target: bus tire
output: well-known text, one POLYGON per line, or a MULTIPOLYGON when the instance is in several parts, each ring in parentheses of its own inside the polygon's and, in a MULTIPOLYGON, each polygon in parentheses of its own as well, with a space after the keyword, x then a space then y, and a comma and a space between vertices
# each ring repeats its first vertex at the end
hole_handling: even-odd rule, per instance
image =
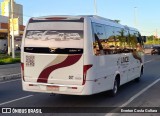
POLYGON ((141 78, 143 74, 143 69, 142 67, 141 72, 139 77, 135 79, 135 82, 140 82, 141 78))
POLYGON ((141 73, 139 77, 135 79, 135 82, 140 82, 142 74, 141 73))
POLYGON ((116 96, 117 92, 118 92, 119 84, 119 79, 117 78, 115 78, 113 88, 114 89, 110 90, 110 96, 112 97, 116 96))

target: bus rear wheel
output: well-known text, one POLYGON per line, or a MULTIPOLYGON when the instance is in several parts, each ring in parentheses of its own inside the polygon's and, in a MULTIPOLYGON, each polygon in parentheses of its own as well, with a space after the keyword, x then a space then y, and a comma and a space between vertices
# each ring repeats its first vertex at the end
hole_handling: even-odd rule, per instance
POLYGON ((140 82, 141 78, 143 74, 143 69, 142 67, 140 74, 140 76, 134 80, 136 81, 134 82, 140 82))
POLYGON ((114 89, 110 90, 110 93, 111 97, 117 96, 116 95, 118 91, 119 86, 118 82, 119 84, 117 77, 114 82, 113 88, 114 89))

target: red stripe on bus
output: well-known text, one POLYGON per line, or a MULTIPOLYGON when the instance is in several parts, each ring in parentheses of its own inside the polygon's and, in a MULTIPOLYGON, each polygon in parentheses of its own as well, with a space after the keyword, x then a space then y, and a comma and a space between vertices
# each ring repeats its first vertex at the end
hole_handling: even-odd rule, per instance
POLYGON ((83 80, 82 85, 84 85, 86 81, 86 79, 87 71, 94 65, 91 64, 89 65, 84 65, 83 68, 83 80))
POLYGON ((21 63, 21 70, 22 72, 21 73, 23 81, 25 81, 24 76, 24 63, 21 63))
POLYGON ((64 61, 58 64, 45 68, 40 74, 38 78, 37 82, 46 83, 47 83, 48 79, 50 74, 57 69, 65 67, 70 66, 74 64, 78 61, 80 60, 78 59, 80 59, 82 55, 69 55, 64 61))

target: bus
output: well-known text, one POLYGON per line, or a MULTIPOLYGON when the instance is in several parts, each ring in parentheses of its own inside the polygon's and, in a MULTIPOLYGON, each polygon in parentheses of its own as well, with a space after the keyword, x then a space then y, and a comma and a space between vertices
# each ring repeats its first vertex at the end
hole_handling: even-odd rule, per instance
POLYGON ((22 86, 24 91, 40 92, 49 93, 59 94, 78 95, 90 95, 106 91, 109 91, 112 96, 116 95, 120 86, 130 81, 134 80, 139 81, 143 73, 144 66, 143 65, 144 59, 143 44, 144 42, 142 37, 137 29, 122 25, 112 20, 97 16, 91 15, 84 16, 48 16, 31 18, 28 23, 25 29, 22 42, 21 51, 21 60, 22 82, 22 86), (65 40, 61 41, 57 41, 53 39, 49 39, 45 41, 41 39, 28 38, 28 34, 34 33, 35 32, 39 31, 43 33, 47 31, 54 31, 58 33, 64 33, 64 35, 69 35, 76 32, 79 37, 78 39, 73 39, 69 38, 65 40))

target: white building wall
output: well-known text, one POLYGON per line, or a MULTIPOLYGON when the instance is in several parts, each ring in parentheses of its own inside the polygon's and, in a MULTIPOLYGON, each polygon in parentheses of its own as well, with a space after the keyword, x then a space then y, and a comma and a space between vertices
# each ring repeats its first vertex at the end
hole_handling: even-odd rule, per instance
MULTIPOLYGON (((14 18, 19 18, 19 24, 22 25, 23 25, 23 6, 19 4, 16 4, 14 1, 14 18)), ((9 6, 10 6, 10 4, 9 0, 3 0, 5 1, 1 2, 1 15, 3 16, 7 16, 8 17, 9 16, 9 12, 11 12, 11 10, 9 6)))
POLYGON ((7 39, 0 39, 0 52, 2 50, 6 50, 7 48, 7 39))
POLYGON ((8 23, 8 17, 4 16, 1 16, 0 14, 0 23, 8 23))

